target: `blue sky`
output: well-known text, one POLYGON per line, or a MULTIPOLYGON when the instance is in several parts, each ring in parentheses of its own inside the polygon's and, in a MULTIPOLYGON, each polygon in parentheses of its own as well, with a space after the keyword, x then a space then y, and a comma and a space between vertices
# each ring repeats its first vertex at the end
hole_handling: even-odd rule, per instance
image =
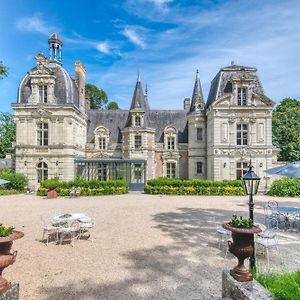
POLYGON ((120 108, 129 109, 138 69, 140 72, 143 85, 148 84, 149 107, 161 109, 182 109, 184 97, 191 97, 196 70, 199 69, 202 87, 206 98, 208 94, 211 81, 221 67, 229 65, 232 60, 237 64, 257 67, 266 95, 278 102, 285 97, 300 98, 300 16, 300 1, 253 0, 249 1, 210 1, 148 0, 102 1, 81 0, 63 1, 13 0, 15 1, 0 1, 0 58, 9 69, 9 76, 0 81, 0 111, 11 111, 10 104, 16 101, 17 88, 19 83, 29 69, 35 65, 34 56, 40 51, 48 55, 48 38, 51 33, 57 32, 63 40, 62 58, 63 64, 72 77, 74 73, 74 62, 78 59, 86 65, 87 82, 95 84, 107 92, 110 100, 118 101, 120 108))

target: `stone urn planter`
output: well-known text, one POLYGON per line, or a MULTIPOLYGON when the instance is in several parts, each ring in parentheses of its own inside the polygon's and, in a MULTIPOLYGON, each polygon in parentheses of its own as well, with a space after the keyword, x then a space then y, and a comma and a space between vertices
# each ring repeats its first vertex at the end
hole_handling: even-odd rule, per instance
POLYGON ((6 290, 10 288, 11 285, 12 284, 2 277, 2 273, 4 269, 15 262, 17 255, 17 251, 10 253, 11 248, 14 240, 16 240, 21 238, 25 235, 23 233, 19 231, 13 230, 12 234, 8 236, 4 237, 0 237, 0 295, 4 293, 6 290))
POLYGON ((48 199, 52 199, 57 198, 57 194, 56 187, 54 186, 50 187, 49 187, 48 191, 47 196, 48 199))
POLYGON ((230 274, 238 281, 242 282, 249 281, 253 280, 252 274, 248 271, 244 264, 244 260, 252 255, 254 250, 253 246, 254 240, 254 235, 262 231, 258 226, 254 226, 251 228, 239 228, 233 227, 230 223, 226 223, 222 225, 224 229, 231 231, 232 237, 233 242, 228 241, 229 250, 233 255, 237 257, 238 261, 238 265, 231 270, 230 269, 230 274))

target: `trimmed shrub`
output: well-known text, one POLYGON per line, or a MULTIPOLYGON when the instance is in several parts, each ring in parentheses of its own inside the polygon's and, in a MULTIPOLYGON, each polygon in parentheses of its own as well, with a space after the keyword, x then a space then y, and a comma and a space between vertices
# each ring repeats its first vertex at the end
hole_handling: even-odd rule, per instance
POLYGON ((267 194, 273 196, 277 196, 286 197, 284 196, 291 197, 299 197, 300 195, 300 179, 294 178, 285 178, 283 179, 275 180, 272 184, 270 189, 267 194))
POLYGON ((48 192, 49 188, 54 187, 55 185, 58 196, 70 196, 70 190, 74 187, 80 187, 80 195, 85 196, 100 195, 119 194, 123 194, 128 193, 128 188, 126 180, 106 180, 108 181, 92 180, 88 181, 83 179, 78 178, 69 182, 64 181, 60 181, 57 179, 51 179, 43 181, 40 186, 37 192, 37 195, 42 196, 46 196, 48 192))
POLYGON ((273 293, 276 300, 300 300, 300 271, 298 271, 294 273, 272 274, 256 274, 255 276, 257 281, 261 284, 271 292, 273 293))
POLYGON ((5 195, 10 195, 23 193, 23 191, 19 191, 14 189, 0 189, 0 196, 5 195))
POLYGON ((241 180, 237 180, 229 181, 231 180, 216 181, 201 179, 185 180, 179 179, 160 178, 156 179, 152 179, 148 181, 144 189, 145 193, 150 194, 156 194, 179 195, 245 195, 242 182, 241 180))
POLYGON ((11 190, 24 191, 28 183, 28 180, 26 176, 22 174, 16 173, 8 169, 2 169, 4 170, 0 170, 0 178, 6 180, 10 181, 9 183, 0 186, 0 189, 5 190, 11 190))

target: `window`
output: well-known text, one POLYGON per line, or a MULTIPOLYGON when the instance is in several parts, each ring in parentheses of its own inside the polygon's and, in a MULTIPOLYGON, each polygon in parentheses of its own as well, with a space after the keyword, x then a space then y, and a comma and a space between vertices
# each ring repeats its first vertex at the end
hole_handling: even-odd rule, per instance
POLYGON ((167 170, 166 177, 169 178, 175 178, 176 176, 176 163, 167 163, 166 166, 167 166, 167 170))
POLYGON ((48 179, 48 167, 46 163, 44 162, 40 162, 39 164, 38 162, 37 169, 37 173, 38 183, 42 183, 41 182, 48 179))
POLYGON ((107 164, 104 163, 100 163, 98 167, 98 179, 101 180, 105 180, 103 181, 107 180, 107 164))
POLYGON ((174 137, 170 136, 172 137, 167 137, 167 149, 170 150, 174 150, 175 148, 175 137, 174 137))
POLYGON ((246 124, 237 124, 237 145, 247 145, 248 143, 248 125, 246 124))
POLYGON ((237 97, 237 103, 239 106, 246 105, 247 105, 247 89, 245 88, 238 88, 237 97))
POLYGON ((40 86, 39 87, 39 102, 42 103, 47 103, 47 87, 46 85, 42 85, 40 86))
POLYGON ((140 127, 141 125, 141 117, 140 116, 136 116, 135 119, 135 125, 136 127, 140 127))
POLYGON ((142 146, 142 136, 138 135, 136 135, 134 141, 134 148, 136 149, 140 149, 142 146))
POLYGON ((245 173, 247 172, 248 168, 248 163, 246 162, 237 162, 236 167, 236 179, 238 179, 238 180, 242 178, 245 173))
POLYGON ((197 174, 202 174, 203 172, 203 163, 201 162, 197 162, 196 166, 196 170, 197 174))
POLYGON ((134 180, 137 182, 141 182, 142 178, 142 165, 141 163, 138 163, 134 164, 134 180))
POLYGON ((197 129, 197 141, 203 141, 203 128, 199 127, 197 129))
POLYGON ((99 149, 101 150, 105 150, 106 148, 106 138, 105 137, 101 137, 100 139, 99 137, 99 149))
POLYGON ((48 124, 46 123, 38 123, 37 126, 37 145, 40 146, 48 146, 48 124))

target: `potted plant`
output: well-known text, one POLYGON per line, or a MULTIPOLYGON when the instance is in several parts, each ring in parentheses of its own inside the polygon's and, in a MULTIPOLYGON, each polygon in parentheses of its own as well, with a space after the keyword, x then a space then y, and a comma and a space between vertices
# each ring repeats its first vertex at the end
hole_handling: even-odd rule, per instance
POLYGON ((6 227, 1 224, 0 225, 0 294, 4 293, 10 286, 12 284, 2 277, 2 273, 4 269, 15 262, 17 254, 17 251, 10 253, 11 248, 14 240, 18 239, 23 237, 24 235, 22 232, 14 230, 12 227, 6 227))
POLYGON ((48 187, 47 198, 50 199, 57 198, 57 194, 56 187, 55 185, 51 185, 48 187))
POLYGON ((248 271, 244 264, 244 260, 252 255, 254 250, 253 246, 254 240, 254 234, 261 232, 261 230, 258 226, 254 226, 252 219, 243 219, 243 217, 238 217, 235 215, 233 215, 229 223, 223 224, 223 227, 227 230, 231 231, 232 235, 232 241, 228 241, 229 250, 232 254, 236 256, 238 260, 238 265, 231 270, 230 269, 230 274, 238 281, 244 282, 253 280, 252 274, 248 271))

